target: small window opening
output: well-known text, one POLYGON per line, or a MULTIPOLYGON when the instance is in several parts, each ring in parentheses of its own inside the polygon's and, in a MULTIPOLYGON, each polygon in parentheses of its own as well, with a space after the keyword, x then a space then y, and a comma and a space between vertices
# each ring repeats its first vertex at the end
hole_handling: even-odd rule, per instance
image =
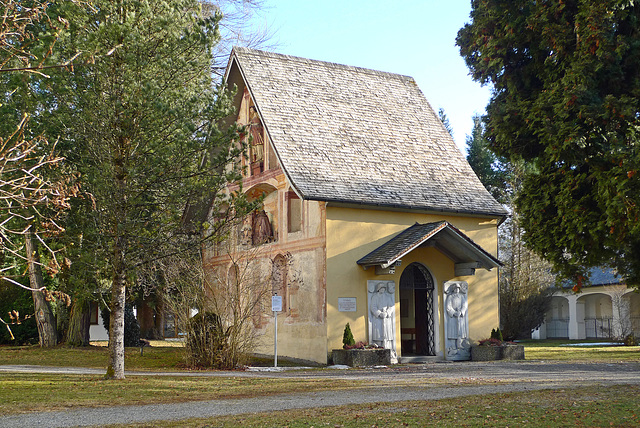
POLYGON ((254 106, 251 106, 249 110, 250 114, 250 123, 249 123, 251 139, 250 149, 250 153, 251 175, 256 175, 262 173, 264 170, 264 154, 265 150, 264 137, 264 128, 256 110, 254 106))
POLYGON ((295 193, 290 191, 287 195, 288 205, 288 233, 297 232, 302 231, 302 201, 295 193))

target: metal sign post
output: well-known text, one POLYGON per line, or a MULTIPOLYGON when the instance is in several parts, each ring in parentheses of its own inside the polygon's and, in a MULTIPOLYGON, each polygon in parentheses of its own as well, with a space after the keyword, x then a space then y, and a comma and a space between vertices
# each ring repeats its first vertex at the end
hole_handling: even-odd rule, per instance
POLYGON ((277 320, 277 313, 282 311, 282 296, 278 296, 277 293, 272 297, 272 310, 274 313, 274 323, 275 327, 274 334, 274 367, 277 367, 277 329, 278 325, 277 320))

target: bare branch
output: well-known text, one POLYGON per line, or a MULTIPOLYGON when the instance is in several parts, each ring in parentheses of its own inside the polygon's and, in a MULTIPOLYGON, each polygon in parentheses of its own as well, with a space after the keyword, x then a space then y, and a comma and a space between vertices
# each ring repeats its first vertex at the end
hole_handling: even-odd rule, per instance
POLYGON ((20 283, 6 276, 5 275, 2 279, 7 281, 22 288, 26 290, 32 291, 42 291, 46 288, 44 287, 43 287, 36 289, 32 288, 28 286, 23 285, 20 283))

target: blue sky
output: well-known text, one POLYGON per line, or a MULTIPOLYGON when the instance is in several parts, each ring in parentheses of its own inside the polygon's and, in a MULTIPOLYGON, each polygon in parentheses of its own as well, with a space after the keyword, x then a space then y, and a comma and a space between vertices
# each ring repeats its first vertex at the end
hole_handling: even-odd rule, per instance
POLYGON ((455 45, 456 32, 469 20, 470 0, 341 0, 310 1, 306 0, 266 0, 267 7, 262 13, 262 18, 276 33, 277 46, 274 50, 280 53, 368 68, 412 76, 435 110, 443 107, 454 130, 454 138, 459 148, 464 149, 466 136, 471 133, 473 114, 483 114, 490 95, 490 89, 472 81, 468 74, 468 70, 455 45))

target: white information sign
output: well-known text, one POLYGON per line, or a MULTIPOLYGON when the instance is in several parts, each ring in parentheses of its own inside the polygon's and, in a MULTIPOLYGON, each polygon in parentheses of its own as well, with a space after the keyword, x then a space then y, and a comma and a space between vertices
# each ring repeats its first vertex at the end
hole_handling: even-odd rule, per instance
POLYGON ((274 312, 278 312, 282 311, 282 296, 280 296, 274 295, 276 296, 272 296, 272 311, 274 312))
POLYGON ((356 312, 357 310, 357 301, 355 297, 346 297, 342 298, 338 298, 338 308, 340 312, 356 312))

